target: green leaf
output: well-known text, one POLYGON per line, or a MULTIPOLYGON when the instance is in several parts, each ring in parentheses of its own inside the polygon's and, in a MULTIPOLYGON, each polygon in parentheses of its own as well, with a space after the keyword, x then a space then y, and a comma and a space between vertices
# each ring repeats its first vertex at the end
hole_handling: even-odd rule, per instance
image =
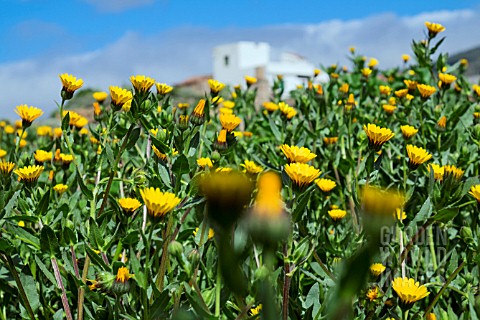
POLYGON ((137 127, 133 129, 131 133, 126 146, 125 145, 125 150, 129 150, 130 148, 134 147, 136 143, 139 138, 140 134, 140 127, 137 127))
POLYGON ((142 289, 146 289, 147 287, 147 280, 145 274, 142 270, 143 269, 140 265, 140 263, 137 258, 135 253, 134 250, 131 250, 130 260, 129 261, 132 267, 133 271, 135 275, 135 279, 137 283, 142 289))
POLYGON ((113 166, 115 162, 115 157, 112 149, 110 145, 111 144, 107 144, 106 143, 105 148, 106 157, 111 167, 112 166, 113 166))
POLYGON ((281 134, 273 120, 270 118, 269 120, 269 124, 273 134, 274 134, 275 138, 277 141, 281 141, 281 134))
POLYGON ((168 187, 172 186, 171 185, 169 174, 167 170, 164 165, 160 164, 159 163, 158 168, 159 175, 163 183, 168 187))
MULTIPOLYGON (((70 115, 68 111, 64 117, 63 116, 62 122, 62 126, 61 124, 62 131, 66 132, 69 128, 70 119, 70 115)), ((59 116, 62 117, 62 115, 59 116)))
POLYGON ((423 204, 420 210, 416 215, 412 221, 410 222, 409 227, 415 226, 417 222, 419 222, 424 223, 430 216, 432 212, 432 204, 430 198, 431 197, 428 197, 423 204))
POLYGON ((109 270, 109 268, 98 254, 94 252, 92 248, 90 248, 90 246, 86 244, 85 247, 85 249, 88 255, 94 264, 101 268, 104 272, 105 271, 109 270))
POLYGON ((44 253, 48 253, 51 257, 54 256, 59 253, 59 245, 58 240, 53 230, 47 225, 45 225, 42 229, 40 237, 40 245, 41 249, 44 253))
POLYGON ((0 238, 0 252, 6 253, 9 254, 14 250, 15 250, 15 248, 11 242, 7 239, 3 238, 0 238))
POLYGON ((53 274, 49 271, 45 265, 36 254, 35 256, 35 260, 38 266, 43 273, 52 284, 56 286, 57 284, 56 280, 53 274))
POLYGON ((84 183, 83 179, 82 179, 80 174, 77 170, 76 175, 76 179, 82 192, 89 200, 93 199, 93 194, 91 190, 87 188, 87 187, 84 183))
POLYGON ((177 174, 178 178, 179 177, 184 174, 190 172, 189 163, 187 157, 183 154, 182 154, 176 159, 172 167, 172 171, 177 174))
POLYGON ((50 201, 50 190, 46 190, 39 203, 37 207, 37 208, 36 212, 38 216, 42 216, 45 212, 47 212, 50 201))
POLYGON ((40 244, 40 240, 35 236, 25 230, 25 229, 12 226, 7 227, 11 233, 17 238, 24 242, 34 246, 38 251, 41 247, 40 244))
POLYGON ((96 248, 96 249, 101 250, 103 249, 104 241, 104 237, 96 222, 92 219, 90 219, 90 232, 89 236, 90 240, 91 243, 95 244, 96 248))
POLYGON ((13 207, 16 205, 17 199, 20 194, 21 190, 17 190, 13 195, 8 201, 4 208, 0 212, 0 219, 2 219, 7 212, 12 212, 13 207))
POLYGON ((445 223, 446 222, 450 221, 459 213, 459 209, 457 208, 442 208, 444 209, 440 209, 433 217, 433 220, 445 223))
POLYGON ((168 290, 164 290, 160 295, 153 303, 150 311, 151 315, 151 319, 164 319, 168 318, 168 312, 167 308, 169 304, 170 298, 168 290))
POLYGON ((33 312, 36 312, 40 306, 40 302, 38 292, 36 286, 36 284, 32 276, 21 273, 20 275, 20 279, 22 284, 29 303, 32 308, 33 312))

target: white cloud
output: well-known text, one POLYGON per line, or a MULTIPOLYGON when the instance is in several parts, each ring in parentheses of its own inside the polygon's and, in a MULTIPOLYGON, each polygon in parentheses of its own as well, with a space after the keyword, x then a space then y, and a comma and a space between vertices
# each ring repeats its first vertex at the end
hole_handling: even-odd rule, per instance
POLYGON ((211 73, 211 55, 214 45, 243 40, 269 42, 275 50, 297 52, 317 65, 329 65, 333 63, 348 64, 347 53, 350 46, 356 46, 359 53, 379 59, 381 69, 400 65, 402 53, 411 53, 410 47, 412 39, 422 39, 425 27, 423 23, 427 20, 444 24, 447 29, 441 34, 448 37, 442 46, 442 51, 454 53, 480 45, 480 34, 472 31, 480 29, 480 12, 471 10, 433 12, 410 17, 400 17, 388 13, 350 21, 333 20, 317 24, 301 25, 279 25, 257 28, 229 28, 217 30, 205 28, 183 27, 149 36, 129 32, 115 42, 91 52, 80 53, 72 56, 53 56, 15 62, 0 64, 0 117, 4 116, 12 118, 16 117, 13 111, 16 105, 25 103, 43 108, 48 113, 56 108, 54 100, 59 100, 59 93, 61 86, 58 74, 68 72, 84 79, 86 86, 107 90, 109 85, 121 85, 129 82, 129 76, 135 74, 145 74, 153 77, 158 81, 173 84, 191 76, 211 73))

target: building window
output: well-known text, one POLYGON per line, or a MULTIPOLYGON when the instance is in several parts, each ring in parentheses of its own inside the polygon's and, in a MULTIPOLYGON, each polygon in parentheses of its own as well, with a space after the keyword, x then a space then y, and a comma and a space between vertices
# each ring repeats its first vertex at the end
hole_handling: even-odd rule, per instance
POLYGON ((224 57, 224 65, 227 66, 229 65, 229 56, 227 55, 225 56, 224 57))

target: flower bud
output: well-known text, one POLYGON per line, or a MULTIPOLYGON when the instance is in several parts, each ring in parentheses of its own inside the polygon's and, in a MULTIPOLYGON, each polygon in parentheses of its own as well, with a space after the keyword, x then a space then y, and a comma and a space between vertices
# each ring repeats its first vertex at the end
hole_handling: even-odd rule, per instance
POLYGON ((170 254, 179 258, 182 254, 183 252, 183 248, 182 244, 177 241, 173 241, 169 244, 168 249, 169 254, 170 254))

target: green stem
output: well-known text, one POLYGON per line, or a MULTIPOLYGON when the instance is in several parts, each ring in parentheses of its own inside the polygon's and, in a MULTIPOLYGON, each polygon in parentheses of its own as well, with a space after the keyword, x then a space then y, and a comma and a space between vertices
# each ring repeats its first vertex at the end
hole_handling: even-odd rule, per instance
POLYGON ((10 256, 2 253, 1 252, 0 257, 6 264, 13 276, 19 292, 20 294, 21 300, 30 318, 34 320, 35 316, 31 306, 29 302, 22 284, 17 271, 14 263, 10 256))
POLYGON ((402 253, 404 248, 403 237, 403 233, 398 223, 397 224, 397 237, 399 244, 399 254, 400 252, 399 258, 401 266, 401 270, 402 278, 406 277, 405 276, 405 260, 402 260, 401 257, 401 253, 402 253))
POLYGON ((65 312, 67 320, 73 320, 69 305, 68 300, 66 293, 65 287, 64 287, 60 272, 57 261, 56 261, 55 257, 51 257, 52 266, 54 270, 54 274, 57 282, 57 286, 61 289, 62 294, 61 295, 62 304, 65 312))
POLYGON ((220 312, 221 284, 221 275, 220 264, 218 260, 217 261, 217 271, 216 278, 215 297, 215 316, 218 318, 220 316, 220 312))
POLYGON ((172 229, 174 217, 173 216, 173 212, 169 214, 167 225, 165 232, 165 233, 161 259, 160 266, 157 275, 156 284, 155 282, 157 289, 161 292, 162 292, 164 283, 164 278, 166 270, 166 266, 168 261, 168 246, 170 242, 171 229, 172 229))
POLYGON ((403 320, 407 320, 408 318, 408 316, 409 310, 403 310, 402 314, 402 318, 403 320))
POLYGON ((433 267, 433 271, 435 272, 436 271, 438 267, 436 257, 434 244, 433 239, 433 227, 428 229, 429 247, 431 255, 433 267))
POLYGON ((115 295, 115 299, 114 314, 114 318, 115 320, 119 320, 120 319, 119 316, 119 311, 120 299, 118 295, 115 295))
POLYGON ((126 146, 132 132, 136 124, 133 122, 130 126, 120 148, 114 163, 112 167, 112 169, 104 194, 101 206, 98 212, 97 217, 101 216, 101 215, 105 208, 107 200, 113 180, 113 179, 116 174, 117 169, 123 152, 126 146))
POLYGON ((464 260, 454 271, 447 280, 443 286, 437 294, 433 300, 427 308, 425 312, 425 314, 429 314, 444 291, 463 268, 466 264, 468 260, 464 260))
MULTIPOLYGON (((146 251, 145 254, 146 258, 145 263, 145 274, 147 281, 147 283, 150 283, 150 265, 149 267, 150 262, 151 240, 152 242, 153 232, 156 225, 157 224, 153 224, 150 226, 150 230, 144 246, 146 251)), ((145 289, 142 294, 144 311, 144 319, 149 319, 149 309, 148 294, 147 289, 145 289)))

